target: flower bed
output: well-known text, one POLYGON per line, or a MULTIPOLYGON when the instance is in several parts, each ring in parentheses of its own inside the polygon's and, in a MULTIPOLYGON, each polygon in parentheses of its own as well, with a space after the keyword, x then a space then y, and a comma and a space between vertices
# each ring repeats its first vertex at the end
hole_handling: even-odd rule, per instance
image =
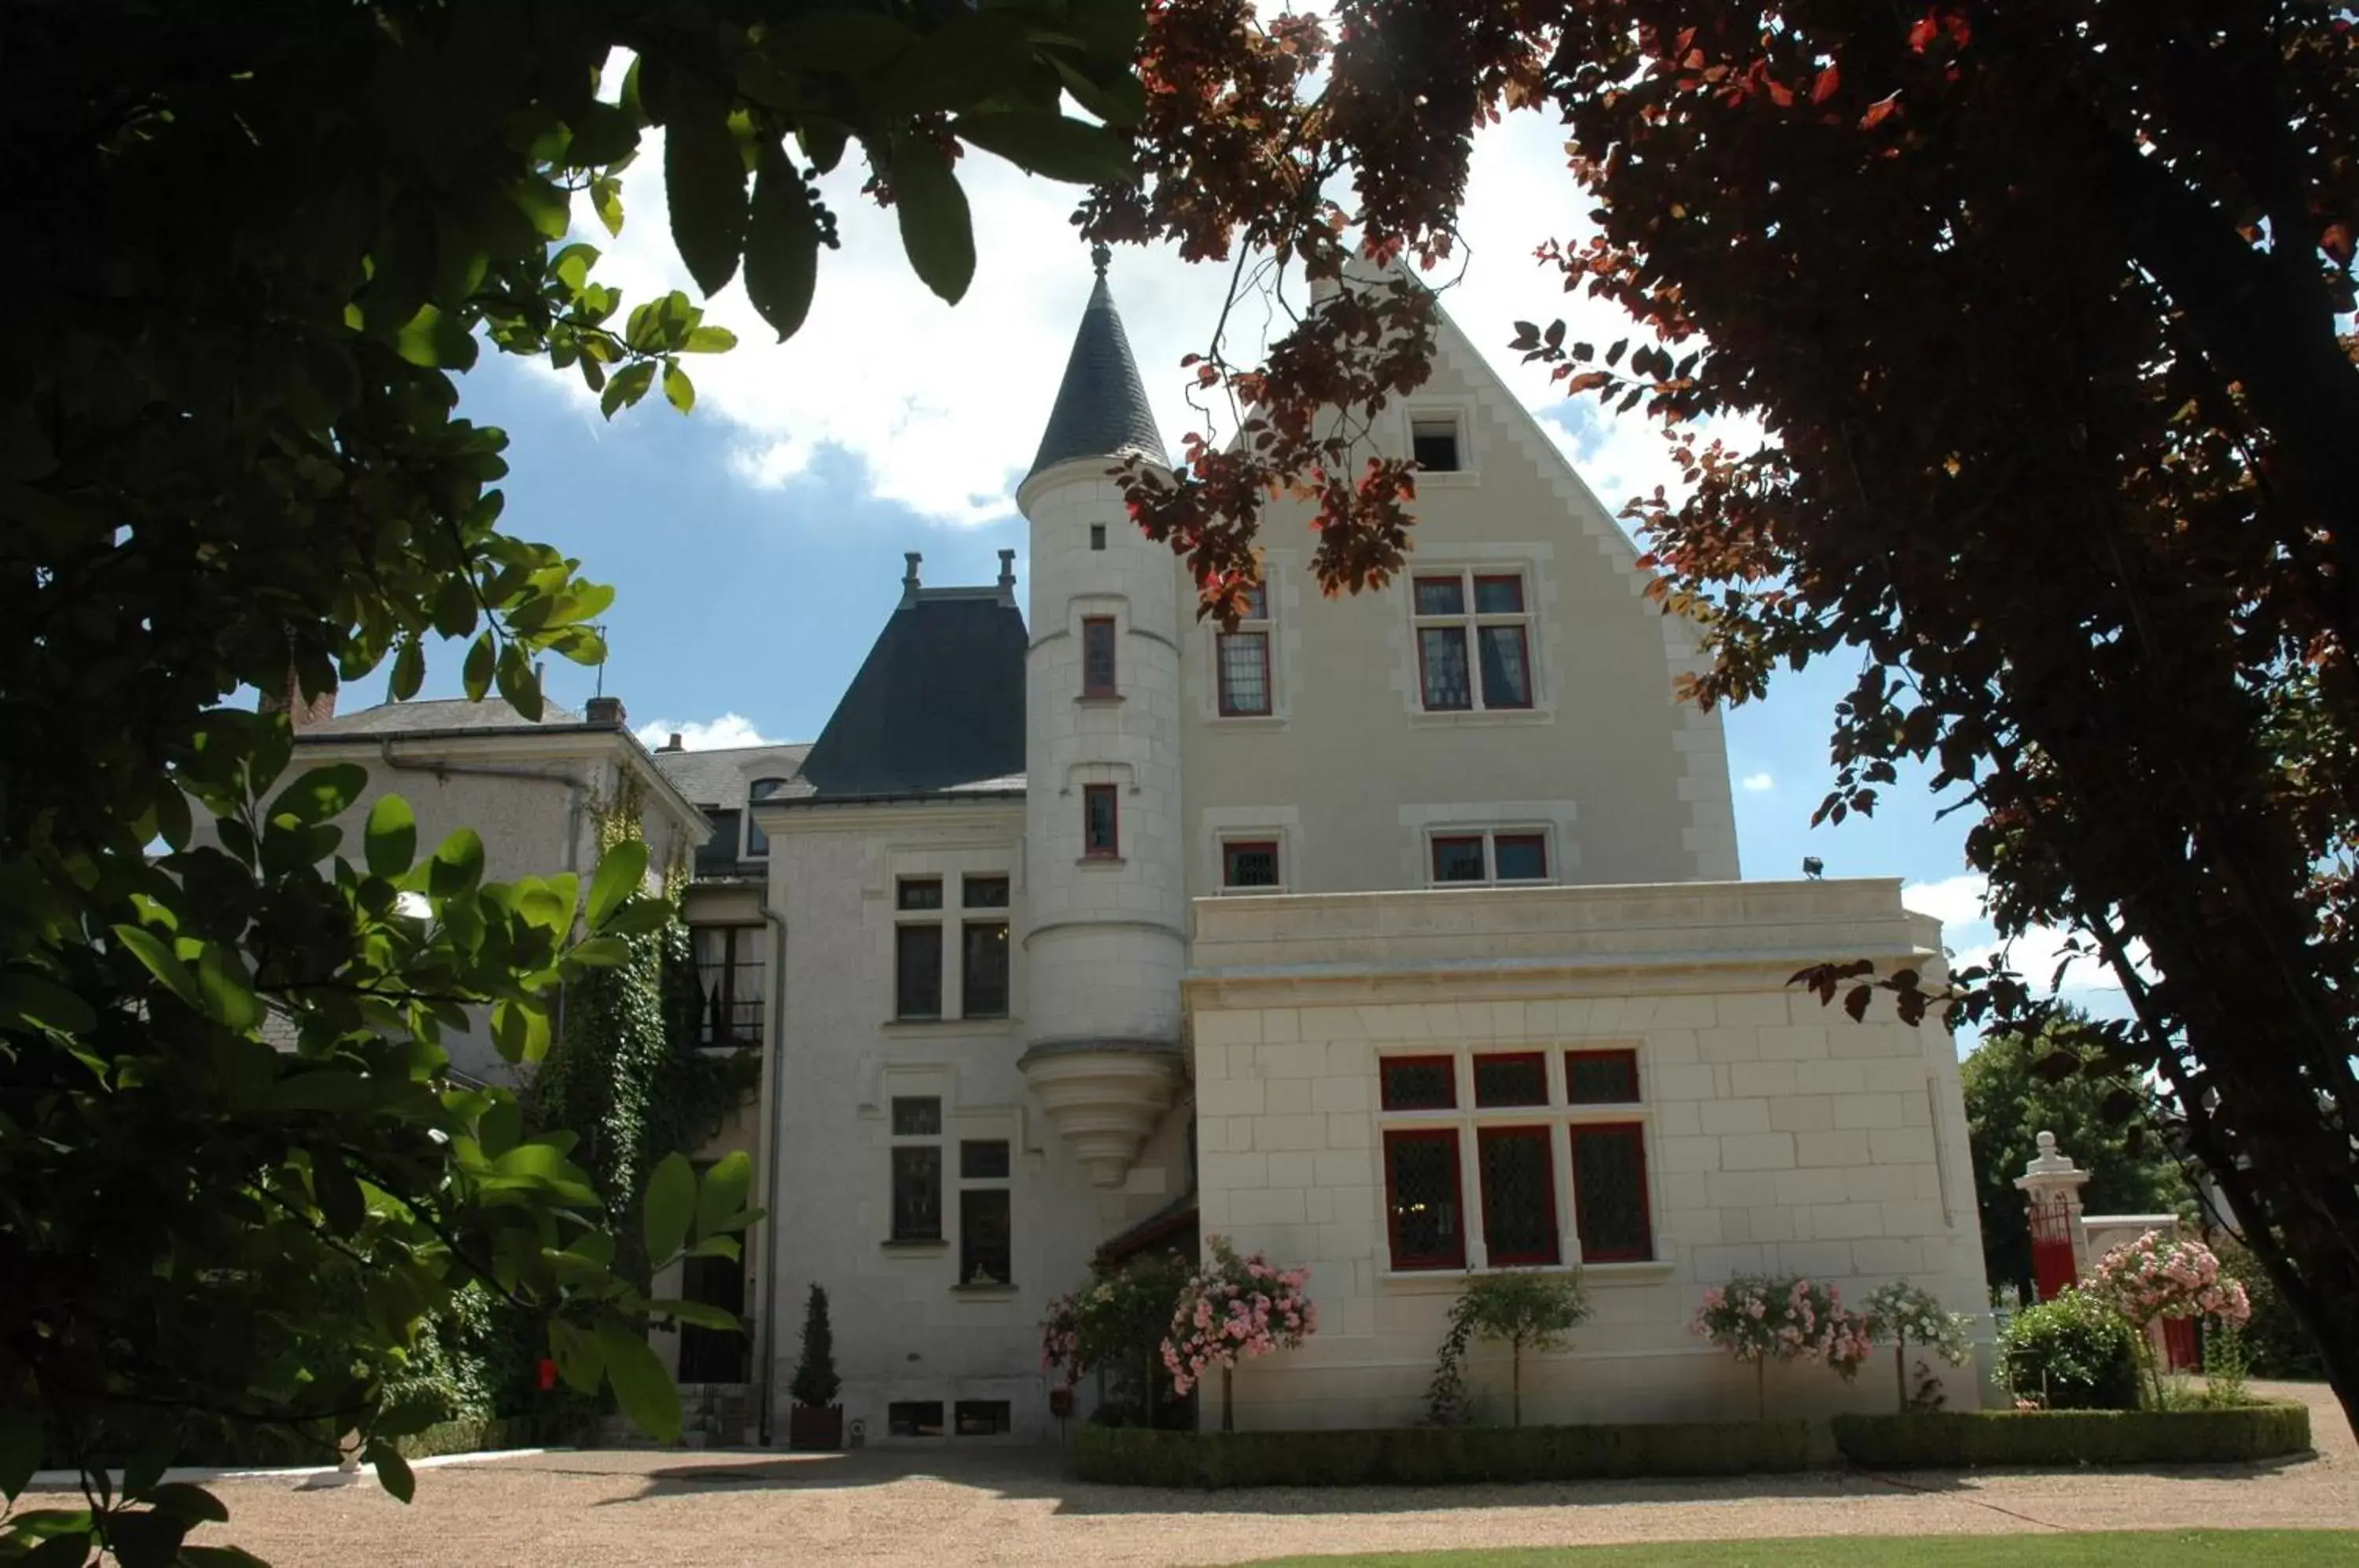
POLYGON ((1810 1422, 1796 1419, 1732 1422, 1299 1432, 1178 1432, 1084 1426, 1075 1437, 1075 1472, 1083 1480, 1123 1485, 1203 1488, 1525 1482, 1613 1476, 1711 1475, 1804 1469, 1810 1463, 1810 1422))
POLYGON ((2310 1410, 2302 1404, 2288 1402, 2189 1410, 2079 1410, 1951 1412, 1837 1416, 1832 1422, 1836 1447, 1852 1463, 1875 1467, 1959 1468, 1981 1465, 2043 1465, 2227 1463, 2275 1458, 2305 1452, 2310 1447, 2310 1410))

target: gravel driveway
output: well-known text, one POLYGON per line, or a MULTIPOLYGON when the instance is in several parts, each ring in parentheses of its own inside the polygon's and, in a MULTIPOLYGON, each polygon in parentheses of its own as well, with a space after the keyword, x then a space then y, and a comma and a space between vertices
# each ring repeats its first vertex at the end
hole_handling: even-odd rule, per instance
POLYGON ((2267 1387, 2311 1404, 2317 1455, 2264 1465, 2077 1474, 1918 1472, 1887 1477, 1832 1472, 1724 1481, 1606 1482, 1425 1489, 1278 1490, 1186 1494, 1071 1483, 1053 1451, 868 1452, 842 1455, 579 1452, 422 1469, 414 1505, 403 1507, 372 1486, 304 1493, 276 1478, 219 1483, 234 1524, 195 1539, 235 1541, 284 1568, 408 1564, 782 1564, 801 1563, 1155 1564, 1238 1563, 1283 1554, 1682 1539, 2025 1531, 2183 1527, 2359 1528, 2359 1451, 2336 1403, 2321 1386, 2267 1387))

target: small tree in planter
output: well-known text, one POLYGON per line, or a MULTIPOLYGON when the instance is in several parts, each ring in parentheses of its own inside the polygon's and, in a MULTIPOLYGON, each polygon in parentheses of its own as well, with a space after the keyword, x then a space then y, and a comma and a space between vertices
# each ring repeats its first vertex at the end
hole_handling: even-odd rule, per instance
POLYGON ((1303 1292, 1309 1269, 1277 1270, 1260 1254, 1241 1258, 1223 1236, 1206 1237, 1210 1258, 1184 1284, 1161 1353, 1176 1391, 1183 1396, 1214 1366, 1223 1371, 1222 1431, 1234 1430, 1229 1373, 1239 1357, 1253 1357, 1299 1345, 1316 1328, 1316 1307, 1303 1292))
POLYGON ((2136 1349, 2155 1410, 2166 1407, 2161 1362, 2153 1345, 2152 1324, 2162 1319, 2215 1318, 2231 1326, 2241 1326, 2250 1316, 2250 1301, 2242 1284, 2222 1272, 2217 1257, 2202 1243, 2148 1231, 2136 1241, 2114 1247, 2100 1261, 2082 1288, 2115 1311, 2136 1330, 2136 1349))
POLYGON ((1462 1348, 1465 1334, 1507 1344, 1511 1350, 1511 1424, 1520 1427, 1520 1365, 1526 1349, 1546 1354, 1568 1344, 1571 1330, 1586 1321, 1593 1310, 1576 1278, 1514 1269, 1473 1278, 1451 1310, 1451 1343, 1462 1348))
POLYGON ((1868 1297, 1866 1316, 1871 1337, 1893 1341, 1899 1410, 1904 1413, 1912 1408, 1906 1370, 1905 1349, 1910 1342, 1932 1350, 1952 1367, 1964 1365, 1973 1356, 1968 1337, 1969 1320, 1962 1314, 1948 1312, 1933 1295, 1903 1279, 1878 1288, 1868 1297))
POLYGON ((1739 1275, 1724 1286, 1706 1290, 1690 1329, 1756 1367, 1756 1413, 1766 1420, 1766 1367, 1769 1360, 1820 1359, 1847 1380, 1854 1377, 1873 1347, 1866 1317, 1843 1309, 1837 1290, 1799 1278, 1776 1279, 1739 1275))
POLYGON ((842 1384, 832 1359, 832 1338, 827 1294, 821 1285, 814 1283, 810 1287, 799 1360, 790 1386, 789 1440, 792 1448, 833 1450, 842 1447, 842 1407, 835 1402, 842 1384))

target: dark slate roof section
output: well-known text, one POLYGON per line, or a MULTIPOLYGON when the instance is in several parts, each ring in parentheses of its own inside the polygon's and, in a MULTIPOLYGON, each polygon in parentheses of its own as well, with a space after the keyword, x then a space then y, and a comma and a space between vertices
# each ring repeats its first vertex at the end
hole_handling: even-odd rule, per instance
POLYGON ((488 696, 481 702, 455 699, 390 702, 334 716, 302 728, 302 738, 397 736, 427 732, 539 730, 581 726, 583 723, 582 716, 551 701, 544 701, 542 719, 530 722, 502 698, 488 696))
POLYGON ((1082 321, 1049 422, 1027 477, 1070 459, 1084 457, 1114 458, 1136 451, 1165 463, 1169 457, 1148 405, 1121 319, 1114 305, 1102 264, 1082 321))
POLYGON ((788 781, 782 793, 790 793, 810 746, 807 743, 720 748, 694 751, 655 750, 652 754, 656 765, 684 796, 701 807, 729 809, 745 806, 753 781, 772 779, 788 781))
POLYGON ((1005 595, 956 589, 919 590, 908 594, 894 613, 802 765, 812 803, 848 798, 932 794, 1021 775, 1025 766, 1025 656, 1028 640, 1021 614, 1005 595))

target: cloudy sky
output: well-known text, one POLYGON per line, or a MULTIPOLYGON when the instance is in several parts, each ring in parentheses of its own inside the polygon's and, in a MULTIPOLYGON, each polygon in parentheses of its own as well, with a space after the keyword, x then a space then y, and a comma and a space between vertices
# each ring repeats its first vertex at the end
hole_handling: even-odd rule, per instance
MULTIPOLYGON (((1069 220, 1075 192, 973 153, 960 167, 976 217, 979 267, 968 297, 951 309, 919 284, 901 257, 892 217, 853 196, 855 158, 833 182, 844 247, 822 256, 818 297, 805 330, 779 346, 733 284, 708 310, 742 338, 735 352, 690 361, 700 401, 685 419, 655 397, 608 423, 578 377, 491 354, 464 379, 462 413, 512 435, 506 527, 579 556, 589 576, 618 584, 604 681, 651 745, 678 731, 694 746, 813 738, 897 598, 903 550, 922 550, 929 583, 989 582, 999 548, 1014 548, 1023 573, 1027 539, 1011 494, 1038 441, 1092 277, 1069 220)), ((1577 235, 1586 206, 1564 172, 1558 126, 1525 113, 1479 142, 1447 309, 1610 506, 1671 475, 1650 427, 1556 397, 1544 373, 1504 348, 1515 320, 1571 315, 1577 333, 1624 336, 1617 312, 1565 296, 1530 257, 1540 239, 1577 235)), ((1940 821, 1921 778, 1906 777, 1874 819, 1811 831, 1808 818, 1827 787, 1826 721, 1852 670, 1839 659, 1780 679, 1770 699, 1727 716, 1741 855, 1748 877, 1793 877, 1806 854, 1824 859, 1830 876, 1902 876, 1910 903, 1945 920, 1952 949, 1977 957, 1992 941, 1961 853, 1961 821, 1940 821)), ((1181 356, 1206 344, 1227 275, 1165 254, 1122 251, 1111 279, 1162 429, 1172 442, 1199 418, 1182 397, 1181 356)), ((585 212, 580 234, 605 252, 596 274, 634 302, 675 287, 696 292, 672 251, 663 218, 659 147, 648 145, 626 181, 625 234, 612 242, 585 212)), ((551 695, 575 708, 592 692, 595 673, 559 665, 549 671, 551 695)), ((457 657, 430 660, 427 695, 456 694, 457 657)), ((381 695, 381 678, 345 696, 355 706, 381 695)), ((1262 323, 1245 321, 1249 349, 1262 323)))

